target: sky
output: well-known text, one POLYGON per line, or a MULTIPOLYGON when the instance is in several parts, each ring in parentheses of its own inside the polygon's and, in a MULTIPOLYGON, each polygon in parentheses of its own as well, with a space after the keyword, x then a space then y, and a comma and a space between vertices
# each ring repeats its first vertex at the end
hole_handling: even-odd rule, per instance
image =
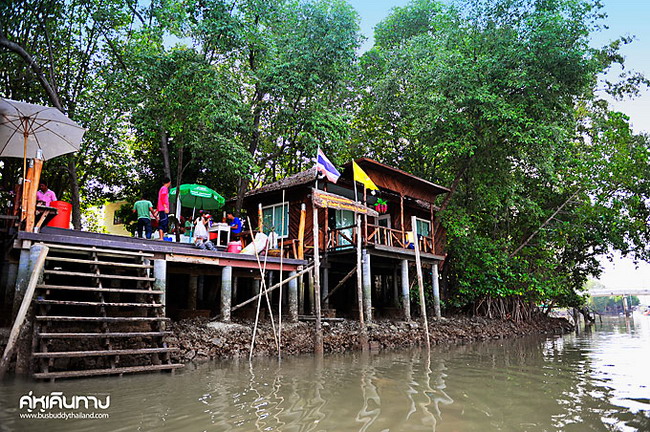
MULTIPOLYGON (((591 44, 595 47, 600 47, 621 36, 636 36, 634 42, 620 49, 626 60, 626 69, 643 73, 650 78, 650 0, 601 0, 607 17, 604 22, 608 28, 593 36, 591 44)), ((627 288, 650 288, 650 264, 646 263, 635 264, 630 260, 616 256, 613 262, 603 258, 601 262, 605 270, 599 280, 608 288, 614 290, 623 290, 627 288)), ((360 14, 361 32, 367 39, 362 48, 363 52, 373 46, 373 27, 387 16, 392 8, 406 5, 409 0, 347 0, 360 14)), ((650 90, 645 89, 638 98, 632 100, 616 101, 610 100, 614 108, 628 115, 634 131, 638 133, 645 132, 650 133, 650 90)), ((616 76, 621 70, 612 70, 609 76, 616 76)))

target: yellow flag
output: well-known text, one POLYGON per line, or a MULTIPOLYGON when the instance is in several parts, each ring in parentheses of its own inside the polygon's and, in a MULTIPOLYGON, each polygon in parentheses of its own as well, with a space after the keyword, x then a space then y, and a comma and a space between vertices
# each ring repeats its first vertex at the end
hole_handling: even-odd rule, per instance
POLYGON ((379 189, 364 171, 359 167, 357 163, 353 161, 353 174, 354 180, 363 184, 365 188, 372 190, 379 190, 379 189))

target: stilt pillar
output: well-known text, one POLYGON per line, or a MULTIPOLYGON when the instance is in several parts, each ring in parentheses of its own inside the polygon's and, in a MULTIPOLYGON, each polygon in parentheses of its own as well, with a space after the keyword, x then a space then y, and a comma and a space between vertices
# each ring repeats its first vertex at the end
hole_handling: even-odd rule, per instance
POLYGON ((407 260, 401 260, 401 281, 402 301, 402 305, 403 313, 405 321, 410 321, 411 319, 410 307, 409 276, 408 266, 409 264, 407 260))
POLYGON ((370 263, 370 256, 365 249, 362 252, 363 290, 363 294, 364 312, 366 324, 372 322, 372 294, 371 296, 372 285, 370 263))
POLYGON ((441 316, 440 297, 439 282, 438 265, 435 261, 432 266, 432 282, 434 301, 434 306, 435 316, 439 319, 441 316))
POLYGON ((191 311, 195 311, 197 306, 198 284, 198 275, 190 275, 189 278, 188 290, 187 305, 187 309, 191 311))
MULTIPOLYGON (((298 321, 298 278, 294 278, 288 282, 288 295, 289 317, 290 321, 294 323, 298 321)), ((297 274, 295 270, 289 273, 289 277, 293 277, 297 274)))
POLYGON ((31 276, 31 266, 32 260, 29 258, 31 257, 30 250, 26 249, 22 249, 20 253, 13 299, 13 313, 11 323, 15 319, 21 304, 31 276))
MULTIPOLYGON (((221 302, 220 306, 221 314, 221 320, 228 323, 231 319, 232 288, 232 266, 227 266, 222 268, 221 293, 221 302)), ((259 281, 258 286, 259 288, 259 281)))

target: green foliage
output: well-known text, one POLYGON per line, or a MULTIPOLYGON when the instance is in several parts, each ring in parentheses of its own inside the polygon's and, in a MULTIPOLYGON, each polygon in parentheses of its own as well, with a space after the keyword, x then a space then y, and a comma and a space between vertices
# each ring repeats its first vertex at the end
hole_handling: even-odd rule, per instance
POLYGON ((596 2, 573 0, 554 2, 468 0, 453 8, 430 0, 418 0, 397 9, 376 28, 376 46, 362 57, 359 87, 364 89, 358 108, 355 153, 368 155, 440 184, 452 185, 452 194, 441 203, 439 217, 448 233, 448 257, 445 283, 455 305, 472 304, 484 298, 518 297, 532 302, 549 301, 562 305, 578 305, 584 301, 581 290, 586 277, 600 272, 596 256, 614 249, 648 259, 649 143, 646 136, 634 136, 624 115, 613 112, 593 94, 600 73, 620 59, 615 43, 601 50, 589 47, 589 34, 598 28, 602 16, 596 2))

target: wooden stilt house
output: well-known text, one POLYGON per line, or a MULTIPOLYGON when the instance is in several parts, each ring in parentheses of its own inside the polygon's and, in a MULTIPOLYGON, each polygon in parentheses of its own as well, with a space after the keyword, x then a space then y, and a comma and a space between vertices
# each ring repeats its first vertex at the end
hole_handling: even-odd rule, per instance
MULTIPOLYGON (((424 283, 430 288, 437 288, 438 264, 444 260, 445 233, 441 228, 435 229, 437 207, 433 204, 437 196, 450 190, 403 171, 363 157, 355 161, 380 190, 372 195, 353 179, 352 163, 345 166, 341 178, 334 184, 320 177, 314 168, 248 192, 244 199, 244 208, 250 217, 253 230, 261 227, 266 232, 274 231, 279 237, 284 257, 300 259, 312 257, 314 252, 313 207, 318 208, 318 243, 321 257, 321 299, 325 314, 354 317, 358 313, 355 271, 358 253, 357 242, 361 242, 364 305, 367 320, 371 320, 373 315, 410 318, 410 291, 413 286, 414 276, 409 277, 409 269, 415 264, 415 247, 414 240, 418 242, 422 267, 431 275, 424 283), (356 234, 359 215, 361 220, 360 236, 356 234)), ((298 298, 300 313, 309 313, 313 307, 313 298, 308 289, 298 298)))

